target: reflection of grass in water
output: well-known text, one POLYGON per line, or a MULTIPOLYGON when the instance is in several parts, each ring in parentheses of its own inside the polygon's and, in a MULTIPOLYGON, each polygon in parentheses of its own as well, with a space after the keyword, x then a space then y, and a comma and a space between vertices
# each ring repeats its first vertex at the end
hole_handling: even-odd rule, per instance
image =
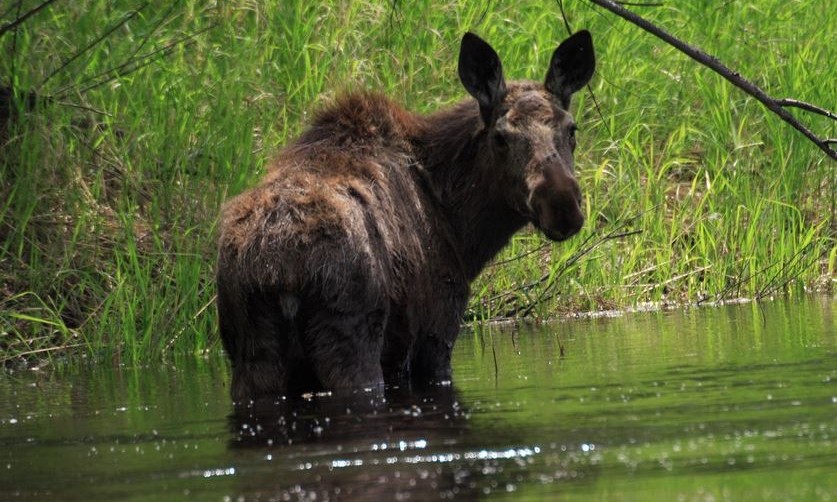
MULTIPOLYGON (((705 423, 742 431, 759 422, 759 428, 793 429, 800 421, 828 423, 832 414, 828 383, 835 375, 825 362, 835 346, 832 320, 822 302, 801 302, 788 304, 745 305, 671 313, 636 314, 620 318, 565 322, 545 327, 502 332, 487 329, 468 334, 469 342, 460 345, 454 356, 454 379, 479 423, 481 411, 517 407, 511 419, 518 429, 543 422, 543 416, 554 417, 554 437, 613 445, 631 438, 640 442, 672 441, 684 435, 703 434, 702 430, 686 431, 683 426, 705 423)), ((500 434, 504 425, 494 424, 500 434)))
POLYGON ((514 500, 547 500, 560 494, 560 499, 674 500, 681 493, 687 500, 709 498, 735 500, 817 500, 834 489, 833 406, 830 380, 835 376, 830 360, 836 344, 828 300, 744 305, 668 313, 635 314, 613 319, 594 319, 505 332, 479 329, 458 347, 454 361, 454 380, 461 390, 463 407, 470 410, 473 428, 486 438, 514 438, 542 449, 524 476, 530 483, 518 483, 514 500), (564 346, 564 357, 558 356, 558 341, 564 346))
MULTIPOLYGON (((380 88, 413 109, 427 112, 465 96, 455 76, 456 47, 462 32, 471 28, 488 38, 501 54, 509 77, 541 78, 552 47, 564 36, 554 3, 515 5, 475 2, 402 5, 393 13, 386 2, 233 4, 212 8, 193 1, 155 11, 140 2, 92 0, 75 4, 56 3, 0 39, 6 57, 0 61, 0 84, 52 97, 47 103, 22 99, 35 108, 2 128, 0 207, 0 307, 3 357, 77 345, 120 359, 145 360, 176 350, 202 351, 215 345, 212 272, 215 216, 223 199, 253 183, 273 151, 301 128, 309 110, 342 88, 380 88)), ((593 31, 599 56, 599 72, 593 87, 602 112, 598 115, 588 93, 581 93, 573 107, 581 128, 576 166, 585 192, 588 223, 581 235, 564 244, 551 245, 532 232, 521 233, 476 284, 469 319, 516 315, 545 318, 561 312, 618 307, 645 301, 690 301, 802 291, 802 286, 828 287, 835 268, 833 166, 808 142, 713 74, 623 22, 581 2, 572 6, 571 23, 593 31)), ((773 1, 709 8, 681 4, 643 11, 650 18, 720 58, 772 92, 826 105, 837 101, 828 28, 836 24, 834 11, 773 1)), ((816 131, 833 127, 825 119, 806 117, 816 131)), ((17 15, 10 9, 0 23, 17 15)))
POLYGON ((134 500, 182 499, 186 490, 194 498, 279 495, 300 487, 321 494, 362 484, 410 493, 413 500, 435 498, 456 480, 460 499, 490 491, 492 500, 677 500, 679 494, 686 500, 820 500, 835 490, 833 395, 835 333, 829 310, 832 300, 821 298, 804 302, 781 302, 576 321, 502 332, 492 325, 465 335, 455 350, 453 387, 448 397, 389 399, 384 411, 362 411, 367 401, 312 399, 309 407, 295 405, 293 418, 283 423, 268 412, 261 420, 233 418, 225 384, 226 359, 217 352, 204 359, 182 353, 168 365, 66 365, 55 371, 22 371, 0 381, 0 400, 10 405, 0 424, 11 468, 0 470, 0 485, 27 494, 50 492, 57 498, 113 499, 128 493, 134 500), (230 448, 245 423, 250 427, 296 424, 298 433, 314 420, 327 426, 319 439, 267 446, 264 440, 242 448, 230 448), (495 382, 491 346, 493 336, 499 378, 495 382), (563 358, 558 351, 558 340, 565 346, 563 358))

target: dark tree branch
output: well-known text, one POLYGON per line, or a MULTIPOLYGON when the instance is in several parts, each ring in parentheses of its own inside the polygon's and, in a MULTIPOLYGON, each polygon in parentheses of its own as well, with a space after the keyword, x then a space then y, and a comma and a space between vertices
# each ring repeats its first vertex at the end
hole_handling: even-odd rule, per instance
MULTIPOLYGON (((55 2, 55 0, 44 0, 43 2, 23 14, 18 16, 15 20, 11 21, 0 27, 0 37, 1 37, 21 24, 26 21, 26 20, 51 4, 55 2)), ((22 3, 17 4, 21 5, 22 3)))
POLYGON ((837 120, 837 114, 828 110, 822 108, 809 103, 789 98, 776 101, 780 106, 787 107, 796 107, 807 111, 825 116, 833 120, 837 120))
POLYGON ((837 151, 829 146, 834 143, 828 139, 820 138, 787 111, 785 107, 796 107, 832 118, 837 120, 837 115, 831 112, 807 103, 795 100, 777 100, 768 95, 760 88, 744 78, 737 72, 727 67, 716 58, 707 54, 699 49, 691 46, 611 0, 588 0, 596 5, 606 9, 659 38, 720 75, 737 87, 758 100, 771 111, 804 135, 831 158, 837 161, 837 151))
POLYGON ((617 1, 616 3, 620 5, 626 6, 639 7, 659 7, 665 5, 660 2, 635 2, 617 1))
POLYGON ((13 3, 10 4, 7 9, 0 13, 0 19, 4 19, 9 13, 18 8, 18 12, 17 17, 19 17, 19 13, 21 9, 23 1, 24 0, 18 0, 17 2, 13 3))

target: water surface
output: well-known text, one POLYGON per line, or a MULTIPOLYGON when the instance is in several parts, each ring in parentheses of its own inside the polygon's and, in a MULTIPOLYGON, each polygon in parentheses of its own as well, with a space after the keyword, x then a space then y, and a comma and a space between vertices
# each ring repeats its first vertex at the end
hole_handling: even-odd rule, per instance
POLYGON ((84 365, 0 374, 0 500, 440 500, 837 500, 837 337, 833 315, 836 299, 821 298, 565 321, 545 326, 465 330, 455 346, 453 383, 425 389, 389 389, 384 399, 364 393, 351 399, 317 396, 234 413, 227 396, 228 372, 222 356, 135 369, 84 365))

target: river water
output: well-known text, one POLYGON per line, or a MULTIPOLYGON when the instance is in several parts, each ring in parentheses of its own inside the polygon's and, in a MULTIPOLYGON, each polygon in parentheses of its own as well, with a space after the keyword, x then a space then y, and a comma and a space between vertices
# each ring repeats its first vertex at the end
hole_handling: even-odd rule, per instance
POLYGON ((348 400, 318 395, 234 414, 227 393, 229 374, 222 355, 138 368, 86 364, 0 373, 0 500, 205 500, 210 501, 291 500, 638 500, 837 500, 837 333, 834 320, 837 298, 812 297, 799 300, 568 320, 543 326, 487 327, 464 330, 455 348, 453 383, 420 390, 389 389, 385 398, 362 393, 348 400))

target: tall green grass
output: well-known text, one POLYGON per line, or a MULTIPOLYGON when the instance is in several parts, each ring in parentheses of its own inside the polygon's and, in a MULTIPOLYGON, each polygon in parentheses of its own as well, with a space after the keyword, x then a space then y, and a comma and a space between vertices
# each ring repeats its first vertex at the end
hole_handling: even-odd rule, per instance
MULTIPOLYGON (((55 3, 0 38, 0 85, 40 96, 33 104, 21 94, 14 100, 12 118, 0 128, 0 344, 3 360, 76 351, 131 362, 153 360, 172 352, 204 352, 217 346, 212 279, 216 217, 221 202, 256 181, 271 155, 302 128, 311 111, 337 93, 354 88, 378 88, 417 111, 431 111, 465 97, 454 71, 459 38, 466 29, 478 32, 498 48, 508 77, 542 79, 551 50, 567 35, 556 2, 377 1, 335 2, 158 2, 87 0, 55 3)), ((522 232, 475 284, 469 319, 516 317, 547 318, 569 312, 631 306, 643 302, 688 303, 832 289, 837 266, 834 162, 758 104, 663 43, 584 1, 565 2, 571 26, 593 31, 599 62, 591 93, 580 93, 573 106, 581 129, 576 157, 589 222, 579 237, 554 246, 532 231, 522 232)), ((646 17, 716 56, 773 94, 830 106, 837 102, 834 35, 837 13, 805 1, 756 0, 707 6, 701 2, 668 2, 641 10, 646 17)), ((0 10, 1 26, 40 2, 28 0, 0 10)), ((823 136, 835 136, 835 123, 818 116, 803 116, 823 136)))

